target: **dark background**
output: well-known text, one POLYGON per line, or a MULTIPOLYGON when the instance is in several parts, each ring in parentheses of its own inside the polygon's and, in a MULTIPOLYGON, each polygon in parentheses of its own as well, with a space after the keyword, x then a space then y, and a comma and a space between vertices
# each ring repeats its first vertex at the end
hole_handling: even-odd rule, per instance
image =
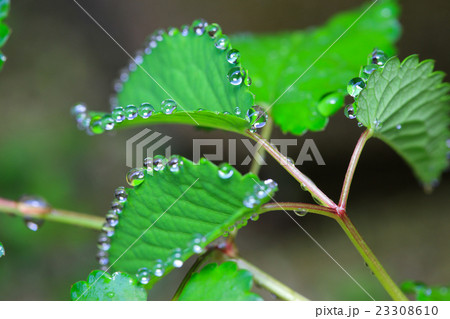
MULTIPOLYGON (((14 30, 3 50, 8 59, 0 75, 0 196, 16 200, 23 194, 37 194, 43 196, 55 207, 102 215, 106 213, 115 187, 125 184, 125 140, 140 130, 123 131, 114 134, 90 137, 77 129, 69 114, 69 107, 82 100, 93 109, 107 110, 113 82, 121 68, 129 62, 126 54, 93 23, 73 1, 27 0, 13 1, 11 14, 6 23, 14 30)), ((370 140, 363 154, 353 184, 349 201, 349 216, 394 280, 419 279, 431 284, 450 284, 449 226, 449 203, 450 181, 448 172, 443 176, 440 186, 430 195, 425 194, 407 166, 390 148, 376 140, 370 140)), ((159 27, 180 26, 200 17, 220 24, 226 34, 243 31, 259 32, 296 29, 324 23, 334 13, 361 5, 363 1, 287 1, 235 1, 156 1, 80 0, 80 4, 131 54, 139 48, 147 35, 159 27)), ((48 222, 36 234, 26 229, 21 218, 12 218, 2 214, 0 218, 0 241, 5 245, 7 256, 0 259, 0 300, 68 300, 71 283, 85 279, 90 271, 95 268, 96 232, 48 222)), ((242 256, 311 299, 322 300, 368 299, 367 295, 289 218, 281 212, 264 214, 257 223, 251 223, 239 233, 238 242, 242 256)), ((448 37, 450 31, 448 20, 450 6, 448 0, 422 1, 401 1, 403 34, 398 44, 400 58, 416 52, 423 58, 436 58, 436 68, 448 73, 450 69, 448 37)), ((303 165, 302 170, 333 198, 337 200, 347 165, 354 146, 362 130, 340 112, 331 119, 326 131, 299 137, 300 143, 305 138, 313 137, 327 165, 319 167, 311 163, 303 165)), ((389 298, 337 224, 321 216, 309 215, 297 219, 352 276, 378 300, 389 298)), ((191 157, 191 138, 241 138, 233 134, 215 131, 207 133, 185 126, 157 126, 155 130, 174 137, 171 151, 191 157)), ((291 177, 272 161, 261 172, 261 178, 275 178, 280 186, 276 201, 311 201, 291 177)), ((152 291, 151 299, 167 299, 172 295, 182 271, 175 271, 152 291)), ((296 157, 299 150, 291 147, 292 156, 296 157)), ((284 136, 275 130, 274 138, 284 136)))

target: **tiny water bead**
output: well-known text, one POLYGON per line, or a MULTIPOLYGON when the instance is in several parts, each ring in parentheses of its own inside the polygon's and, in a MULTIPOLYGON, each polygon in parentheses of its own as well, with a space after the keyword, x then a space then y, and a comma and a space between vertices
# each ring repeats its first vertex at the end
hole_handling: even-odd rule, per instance
POLYGON ((146 269, 145 267, 139 269, 136 275, 138 282, 144 285, 148 284, 150 281, 150 272, 147 267, 146 269))
POLYGON ((5 256, 6 252, 5 254, 5 249, 2 243, 0 241, 0 257, 1 257, 5 256))
POLYGON ((397 130, 400 130, 402 127, 401 123, 400 125, 399 123, 396 127, 397 130))
POLYGON ((170 27, 167 32, 167 34, 171 37, 175 36, 176 35, 180 34, 180 32, 177 28, 173 27, 170 27))
POLYGON ((118 213, 116 214, 120 214, 122 212, 123 208, 123 204, 119 201, 116 199, 111 202, 111 207, 112 211, 118 213))
POLYGON ((143 182, 145 177, 144 170, 141 168, 134 168, 136 169, 131 169, 128 173, 126 177, 127 182, 130 186, 134 186, 134 187, 139 185, 143 182))
POLYGON ((259 204, 261 202, 253 195, 249 195, 245 197, 243 201, 243 205, 248 208, 253 208, 259 204))
POLYGON ((374 64, 381 66, 382 66, 387 62, 388 58, 388 57, 382 50, 374 49, 374 50, 369 57, 369 63, 374 64))
POLYGON ((376 64, 370 64, 363 67, 362 68, 360 72, 360 77, 367 81, 367 80, 372 73, 379 68, 380 68, 380 66, 376 64))
POLYGON ((234 111, 234 112, 236 115, 240 115, 241 113, 241 109, 238 107, 236 107, 234 111))
POLYGON ((252 128, 257 129, 264 127, 266 124, 268 119, 268 115, 263 111, 257 111, 257 115, 256 119, 252 124, 252 128))
POLYGON ((203 35, 205 31, 205 29, 208 25, 208 23, 203 19, 198 19, 193 22, 191 26, 195 34, 199 36, 203 35))
POLYGON ((173 260, 172 265, 176 268, 181 268, 183 265, 183 261, 181 260, 182 252, 181 254, 181 249, 175 249, 170 259, 173 260))
POLYGON ((91 133, 94 134, 100 134, 104 132, 104 129, 101 121, 101 117, 100 116, 96 116, 91 119, 89 127, 91 133))
POLYGON ((102 117, 101 121, 101 125, 104 130, 112 130, 114 128, 115 122, 112 116, 110 115, 106 115, 102 117))
POLYGON ((358 77, 350 80, 347 86, 347 90, 349 95, 353 97, 355 97, 364 89, 366 85, 363 79, 359 77, 358 77))
POLYGON ((153 160, 153 167, 154 171, 160 171, 164 170, 165 167, 167 163, 167 159, 164 157, 160 155, 156 155, 153 160))
POLYGON ((222 35, 222 31, 219 25, 215 23, 212 23, 206 27, 206 31, 210 37, 214 39, 215 38, 221 35, 222 35))
POLYGON ((112 226, 107 222, 105 222, 102 227, 102 230, 106 236, 111 237, 114 235, 115 231, 114 227, 112 226))
POLYGON ((228 73, 227 77, 230 83, 231 84, 237 86, 242 84, 244 80, 245 76, 244 70, 240 67, 232 67, 228 73))
POLYGON ((97 246, 99 250, 103 251, 107 251, 109 250, 111 246, 110 242, 110 238, 104 233, 100 233, 99 238, 98 236, 97 246))
POLYGON ((125 187, 122 186, 115 189, 117 190, 114 191, 114 195, 117 200, 122 203, 127 201, 127 199, 128 195, 126 190, 125 187))
POLYGON ((240 53, 239 51, 235 49, 232 49, 228 51, 227 56, 227 61, 231 64, 237 64, 239 61, 240 57, 240 53))
POLYGON ((147 171, 147 173, 152 173, 153 171, 153 158, 149 157, 146 157, 144 160, 143 165, 144 167, 147 171))
POLYGON ((183 164, 183 163, 180 157, 176 155, 172 155, 168 161, 167 165, 170 171, 173 172, 179 172, 181 164, 182 166, 183 164))
POLYGON ((176 102, 172 99, 167 99, 163 101, 162 100, 161 107, 162 105, 162 110, 165 114, 169 115, 171 114, 176 110, 177 106, 176 102))
POLYGON ((189 33, 189 26, 187 25, 183 25, 180 30, 181 30, 181 35, 183 36, 187 36, 189 33))
POLYGON ((115 107, 112 112, 112 118, 118 123, 119 123, 125 120, 126 116, 126 114, 124 108, 119 106, 120 107, 115 107))
POLYGON ((229 39, 227 36, 223 35, 222 36, 216 39, 215 46, 218 50, 224 51, 229 47, 230 43, 229 39))
POLYGON ((294 213, 298 216, 303 217, 307 215, 308 211, 304 209, 298 209, 300 210, 295 210, 294 213))
POLYGON ((353 105, 347 105, 344 110, 344 113, 347 118, 351 119, 355 119, 356 117, 356 115, 353 105))
POLYGON ((132 120, 136 118, 138 114, 138 112, 137 108, 133 105, 128 105, 125 109, 125 113, 126 117, 128 120, 132 120))
POLYGON ((87 108, 85 104, 81 103, 76 105, 71 108, 71 114, 76 117, 77 115, 82 114, 87 112, 87 108))
POLYGON ((218 169, 218 174, 219 178, 224 179, 226 180, 231 178, 232 177, 234 173, 234 169, 233 168, 230 164, 226 163, 224 163, 220 165, 218 169))
POLYGON ((259 216, 260 218, 259 214, 255 213, 256 214, 252 214, 250 218, 252 221, 256 221, 259 220, 259 216))
POLYGON ((140 117, 146 119, 150 117, 153 113, 154 112, 154 108, 151 104, 147 103, 142 103, 141 106, 138 107, 138 113, 140 117))
POLYGON ((119 218, 117 214, 118 213, 112 212, 108 212, 106 216, 106 220, 107 224, 111 227, 113 227, 117 226, 119 222, 119 218))
POLYGON ((105 251, 100 250, 97 254, 97 260, 99 264, 99 265, 103 266, 107 266, 109 263, 108 253, 105 251))
POLYGON ((165 269, 164 264, 162 260, 158 259, 156 262, 155 266, 152 268, 153 272, 153 274, 157 277, 162 277, 164 275, 165 269))

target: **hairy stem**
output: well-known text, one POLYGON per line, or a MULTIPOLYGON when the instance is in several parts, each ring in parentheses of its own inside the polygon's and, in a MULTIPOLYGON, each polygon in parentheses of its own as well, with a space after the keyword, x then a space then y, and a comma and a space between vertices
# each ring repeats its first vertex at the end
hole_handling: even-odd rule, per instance
POLYGON ((406 297, 395 283, 390 277, 361 236, 354 226, 351 222, 346 213, 340 215, 340 218, 336 219, 339 224, 343 229, 367 264, 384 288, 395 301, 405 301, 409 300, 406 297))
POLYGON ((25 217, 31 217, 73 225, 97 230, 101 230, 103 223, 105 222, 103 218, 95 216, 76 212, 51 208, 47 209, 38 208, 24 205, 20 203, 6 199, 0 198, 0 213, 5 213, 25 217))
POLYGON ((311 204, 301 203, 285 202, 275 203, 270 203, 262 205, 259 212, 263 213, 271 211, 300 211, 322 215, 336 219, 337 218, 337 214, 335 210, 327 207, 311 204))
MULTIPOLYGON (((273 121, 271 117, 269 116, 266 124, 262 130, 261 133, 261 137, 266 140, 269 140, 273 129, 273 121)), ((261 167, 261 163, 255 158, 258 156, 254 156, 253 159, 250 170, 250 172, 256 174, 254 175, 258 175, 261 167)), ((265 148, 261 147, 257 150, 257 154, 260 158, 265 159, 265 148)))
POLYGON ((245 260, 239 257, 232 258, 237 264, 239 268, 248 270, 252 273, 255 283, 272 293, 280 299, 290 301, 307 301, 308 299, 297 292, 293 290, 274 278, 252 264, 245 260))
POLYGON ((314 198, 326 207, 335 208, 338 206, 329 198, 305 175, 296 168, 294 164, 289 161, 283 154, 279 152, 277 148, 271 144, 257 133, 253 133, 248 131, 247 136, 251 138, 257 142, 279 163, 300 183, 302 188, 308 190, 314 198))
POLYGON ((357 164, 365 144, 368 139, 372 136, 373 132, 367 129, 360 137, 355 148, 350 161, 345 177, 340 198, 339 204, 339 208, 344 209, 346 208, 347 201, 349 193, 350 188, 357 164))

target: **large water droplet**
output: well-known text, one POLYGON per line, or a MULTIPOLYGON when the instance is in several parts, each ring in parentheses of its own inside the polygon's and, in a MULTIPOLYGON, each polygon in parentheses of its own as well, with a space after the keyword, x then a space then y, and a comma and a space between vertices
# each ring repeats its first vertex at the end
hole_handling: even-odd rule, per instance
POLYGON ((231 84, 237 86, 242 84, 245 77, 245 75, 244 70, 240 67, 234 67, 230 69, 227 76, 230 83, 231 84))
POLYGON ((148 284, 150 280, 150 272, 147 267, 146 269, 145 267, 139 269, 136 275, 138 282, 144 285, 148 284))
POLYGON ((342 93, 340 92, 334 92, 326 95, 322 97, 317 106, 317 108, 321 115, 326 116, 330 116, 336 112, 339 108, 343 106, 344 102, 344 97, 342 93))
POLYGON ((134 168, 136 169, 131 169, 128 173, 126 177, 127 183, 131 186, 137 186, 141 184, 144 180, 145 176, 144 171, 142 168, 134 168))
POLYGON ((240 57, 240 53, 239 51, 235 49, 232 49, 228 51, 227 56, 227 61, 231 64, 237 64, 239 61, 240 57))
POLYGON ((120 107, 115 107, 113 111, 112 112, 112 116, 114 120, 118 123, 122 122, 126 118, 126 114, 124 110, 124 108, 119 106, 120 107))
POLYGON ((215 47, 219 50, 223 51, 227 49, 228 48, 230 43, 228 37, 224 35, 223 35, 218 38, 217 39, 215 43, 215 47))
POLYGON ((209 36, 214 39, 222 35, 222 31, 219 25, 215 23, 212 23, 206 27, 206 30, 209 36))
POLYGON ((263 111, 261 110, 256 112, 256 117, 253 123, 251 123, 252 127, 252 128, 257 129, 264 127, 266 124, 268 119, 268 115, 263 111))
POLYGON ((353 105, 347 105, 344 110, 344 113, 347 118, 351 119, 355 119, 356 117, 356 115, 353 105))
POLYGON ((233 167, 229 164, 228 163, 224 163, 220 165, 218 169, 218 176, 222 179, 229 179, 233 176, 234 172, 234 171, 233 167))
POLYGON ((139 105, 138 112, 139 116, 145 119, 149 118, 152 114, 154 111, 154 109, 152 105, 148 103, 142 103, 140 107, 139 105))
POLYGON ((138 112, 137 108, 133 105, 128 105, 125 109, 125 113, 126 117, 128 120, 132 120, 136 118, 138 114, 138 112))
POLYGON ((176 102, 174 100, 170 99, 165 99, 167 100, 162 101, 162 111, 166 114, 171 114, 176 110, 177 106, 176 102))
POLYGON ((352 96, 352 97, 356 97, 365 87, 366 85, 363 79, 362 79, 358 77, 350 80, 347 86, 347 88, 348 94, 352 96))

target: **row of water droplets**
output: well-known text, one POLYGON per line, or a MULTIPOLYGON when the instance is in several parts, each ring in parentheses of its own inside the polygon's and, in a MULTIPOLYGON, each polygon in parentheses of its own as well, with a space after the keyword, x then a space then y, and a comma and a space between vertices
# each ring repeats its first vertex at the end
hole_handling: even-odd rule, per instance
MULTIPOLYGON (((260 205, 263 201, 274 194, 278 188, 277 183, 271 179, 267 179, 261 183, 255 184, 252 191, 246 194, 244 198, 242 203, 246 208, 253 209, 260 205)), ((235 229, 239 229, 247 225, 249 219, 256 222, 259 218, 259 213, 253 213, 252 215, 244 217, 239 220, 234 224, 228 227, 223 234, 224 237, 228 237, 229 233, 235 230, 235 229)), ((228 164, 222 164, 225 165, 230 165, 228 164)))
MULTIPOLYGON (((345 116, 350 119, 355 119, 357 115, 357 104, 356 100, 361 92, 366 86, 366 84, 370 76, 375 70, 383 68, 389 57, 382 51, 375 48, 368 58, 368 65, 362 67, 360 71, 359 76, 350 80, 347 86, 347 93, 355 99, 354 103, 346 106, 344 110, 345 116)), ((382 124, 379 120, 375 119, 373 123, 376 129, 381 128, 382 124)), ((364 125, 358 121, 358 126, 361 127, 364 125)), ((402 128, 400 124, 397 128, 398 129, 402 128)))

